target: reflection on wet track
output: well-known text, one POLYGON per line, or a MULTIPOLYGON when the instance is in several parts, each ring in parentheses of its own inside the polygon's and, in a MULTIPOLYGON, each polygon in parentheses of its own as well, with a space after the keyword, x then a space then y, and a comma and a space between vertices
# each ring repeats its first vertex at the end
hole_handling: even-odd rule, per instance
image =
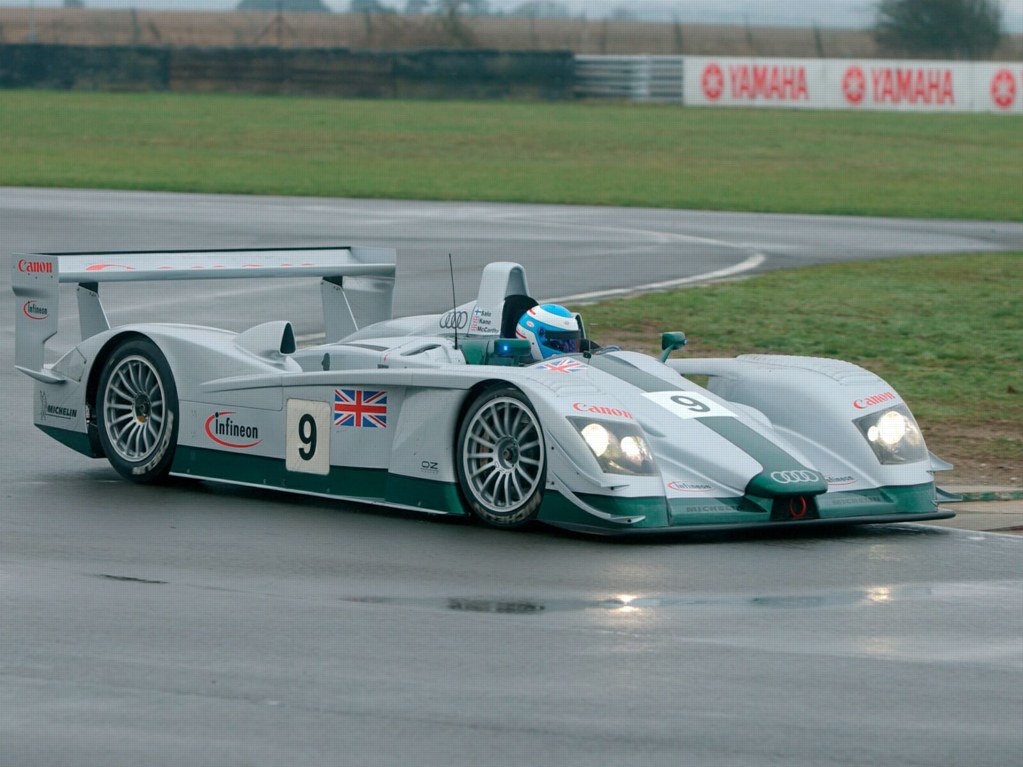
MULTIPOLYGON (((884 586, 820 594, 745 596, 650 596, 616 595, 602 599, 572 600, 491 599, 475 597, 421 598, 353 597, 344 600, 355 603, 481 613, 534 616, 549 612, 567 612, 587 610, 604 611, 622 614, 645 614, 665 610, 739 608, 809 609, 877 604, 889 604, 906 599, 921 599, 935 594, 935 587, 922 585, 896 587, 884 586)), ((1016 588, 1016 595, 1023 596, 1023 592, 1016 588)))

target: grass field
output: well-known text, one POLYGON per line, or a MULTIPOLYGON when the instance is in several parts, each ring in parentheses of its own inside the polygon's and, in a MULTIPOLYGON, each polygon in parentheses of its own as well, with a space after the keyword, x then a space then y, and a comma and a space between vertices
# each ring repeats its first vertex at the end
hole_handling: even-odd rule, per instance
POLYGON ((1023 220, 1020 192, 1023 185, 1023 120, 1006 116, 812 113, 777 110, 717 110, 645 105, 361 101, 209 95, 5 91, 0 94, 0 184, 298 195, 538 202, 754 211, 1023 220))
MULTIPOLYGON (((198 95, 7 91, 0 93, 0 184, 297 195, 538 202, 759 211, 1023 220, 1023 133, 1021 119, 997 116, 810 113, 709 110, 627 105, 355 101, 198 95)), ((697 356, 728 356, 750 352, 835 356, 862 364, 890 380, 917 413, 932 449, 960 466, 957 475, 980 481, 1020 482, 1023 471, 1023 316, 1019 296, 1023 278, 1023 254, 921 258, 831 266, 770 274, 749 280, 585 308, 593 336, 652 351, 661 330, 685 329, 697 356), (842 285, 841 301, 834 301, 835 285, 842 285)))
POLYGON ((837 357, 862 365, 888 380, 908 402, 921 424, 930 449, 958 466, 956 475, 980 481, 1023 482, 1023 308, 1019 286, 1023 286, 1023 253, 924 257, 823 266, 767 274, 746 280, 577 308, 586 318, 588 332, 596 339, 611 339, 637 351, 657 352, 661 330, 685 330, 690 341, 687 354, 696 357, 732 356, 745 352, 837 357))

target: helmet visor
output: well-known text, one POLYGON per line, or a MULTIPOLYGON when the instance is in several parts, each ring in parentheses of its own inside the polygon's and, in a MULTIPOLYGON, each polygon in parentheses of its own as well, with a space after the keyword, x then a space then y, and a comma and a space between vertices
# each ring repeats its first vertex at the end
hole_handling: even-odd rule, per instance
POLYGON ((542 340, 543 345, 559 353, 565 354, 570 353, 576 353, 580 351, 580 345, 581 333, 577 330, 571 331, 547 331, 542 340))

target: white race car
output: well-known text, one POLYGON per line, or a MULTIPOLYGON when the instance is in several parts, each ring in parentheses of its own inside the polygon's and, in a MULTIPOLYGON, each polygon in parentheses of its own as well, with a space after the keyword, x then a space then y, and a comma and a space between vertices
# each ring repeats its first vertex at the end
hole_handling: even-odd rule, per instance
POLYGON ((477 298, 438 315, 391 318, 396 253, 380 247, 17 255, 12 261, 12 286, 18 298, 16 365, 35 382, 34 421, 41 431, 87 456, 106 457, 120 475, 147 483, 174 475, 479 519, 507 529, 537 520, 564 528, 612 535, 730 528, 918 521, 953 516, 940 509, 932 472, 948 467, 928 452, 917 423, 894 388, 874 374, 845 361, 789 356, 743 356, 733 359, 667 359, 685 341, 682 333, 664 333, 662 359, 595 345, 579 324, 581 341, 571 352, 537 361, 514 329, 521 315, 534 305, 522 266, 500 261, 484 268, 477 298), (271 320, 241 333, 184 324, 138 323, 111 328, 99 297, 99 284, 113 281, 312 276, 321 277, 326 343, 298 349, 288 320, 271 320), (76 283, 82 340, 52 365, 44 364, 46 342, 57 332, 60 283, 76 283), (706 388, 690 381, 689 376, 709 376, 706 388))

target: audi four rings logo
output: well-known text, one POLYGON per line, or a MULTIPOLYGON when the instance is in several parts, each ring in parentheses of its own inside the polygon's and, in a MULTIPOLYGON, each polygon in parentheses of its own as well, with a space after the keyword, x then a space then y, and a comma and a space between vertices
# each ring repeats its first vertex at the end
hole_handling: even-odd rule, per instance
POLYGON ((793 471, 776 471, 771 473, 771 479, 780 484, 793 484, 807 482, 816 482, 820 481, 820 476, 815 472, 804 470, 797 470, 793 471))
POLYGON ((450 311, 443 315, 439 323, 441 328, 446 329, 462 329, 466 327, 468 323, 468 312, 459 310, 460 311, 450 311))

